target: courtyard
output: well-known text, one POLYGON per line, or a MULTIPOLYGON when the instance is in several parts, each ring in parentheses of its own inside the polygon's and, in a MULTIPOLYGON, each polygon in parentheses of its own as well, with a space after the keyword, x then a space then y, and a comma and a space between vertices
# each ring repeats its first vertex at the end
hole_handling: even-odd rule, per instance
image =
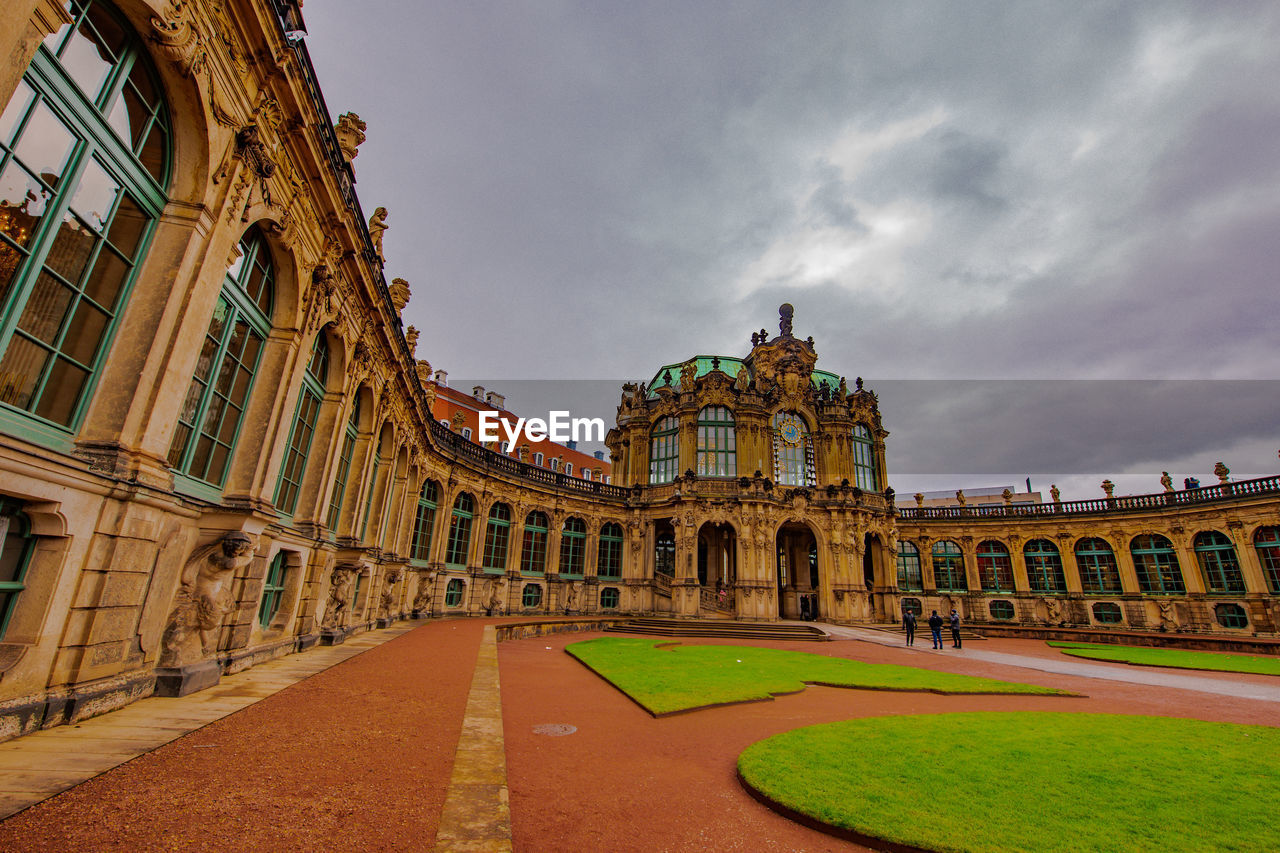
MULTIPOLYGON (((78 730, 122 728, 112 717, 150 713, 147 702, 173 703, 154 724, 177 731, 201 703, 231 702, 258 689, 267 696, 194 731, 27 808, 0 823, 0 850, 153 850, 467 849, 667 851, 692 850, 806 851, 870 849, 792 821, 754 800, 737 778, 738 755, 756 742, 803 726, 863 718, 960 712, 1029 711, 1156 716, 1274 726, 1280 687, 1274 676, 1164 669, 1074 658, 1033 639, 968 640, 963 650, 903 647, 893 633, 836 627, 831 643, 682 640, 683 644, 752 645, 1053 688, 1073 695, 946 695, 815 686, 765 700, 655 717, 564 651, 569 644, 610 635, 591 633, 559 634, 498 642, 493 665, 494 627, 514 619, 409 621, 350 639, 368 649, 278 690, 291 676, 273 673, 309 656, 294 656, 229 677, 216 688, 183 699, 144 700, 122 711, 85 721, 78 730), (500 728, 491 728, 497 697, 477 691, 488 667, 500 683, 500 728), (468 765, 454 760, 469 737, 483 741, 468 765), (509 797, 509 828, 499 804, 509 797), (470 803, 449 799, 465 791, 470 803)), ((74 726, 9 742, 0 756, 0 794, 12 798, 16 789, 35 790, 40 767, 73 766, 99 746, 76 746, 74 726)), ((1072 772, 1070 756, 1059 756, 1064 773, 1072 772)))

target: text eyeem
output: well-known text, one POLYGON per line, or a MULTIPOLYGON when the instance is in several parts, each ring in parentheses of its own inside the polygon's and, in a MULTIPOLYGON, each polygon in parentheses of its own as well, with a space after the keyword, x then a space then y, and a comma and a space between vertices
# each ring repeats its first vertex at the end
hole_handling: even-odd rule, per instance
POLYGON ((548 440, 561 443, 569 441, 581 442, 604 441, 606 430, 603 418, 572 418, 569 411, 550 411, 546 421, 539 418, 518 418, 512 423, 495 411, 480 411, 479 416, 479 439, 483 442, 491 442, 500 440, 499 428, 512 448, 518 446, 522 437, 526 441, 532 443, 548 440))

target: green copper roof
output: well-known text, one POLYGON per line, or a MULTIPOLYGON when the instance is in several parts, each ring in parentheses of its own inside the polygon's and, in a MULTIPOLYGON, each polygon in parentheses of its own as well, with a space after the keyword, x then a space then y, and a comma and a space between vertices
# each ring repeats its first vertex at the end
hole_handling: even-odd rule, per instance
MULTIPOLYGON (((665 365, 659 368, 647 387, 650 394, 658 388, 669 384, 678 389, 681 370, 690 360, 695 363, 697 370, 696 376, 701 377, 713 371, 712 360, 717 357, 706 355, 700 355, 686 361, 665 365), (670 371, 670 384, 664 378, 664 373, 670 371)), ((743 366, 743 360, 740 358, 719 356, 719 369, 733 378, 743 366)), ((838 387, 840 376, 823 370, 814 370, 810 379, 816 388, 824 379, 833 390, 838 387)))

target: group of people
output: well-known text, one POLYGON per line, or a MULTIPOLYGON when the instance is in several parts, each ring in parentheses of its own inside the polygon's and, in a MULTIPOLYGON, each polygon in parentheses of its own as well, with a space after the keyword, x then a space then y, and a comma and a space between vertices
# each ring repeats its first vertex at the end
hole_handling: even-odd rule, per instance
MULTIPOLYGON (((961 620, 956 610, 952 609, 947 619, 939 615, 938 610, 933 610, 928 622, 931 633, 934 649, 943 649, 942 628, 945 622, 949 622, 953 644, 952 648, 962 648, 960 632, 961 620)), ((917 624, 917 618, 913 610, 903 609, 903 625, 906 636, 906 643, 909 647, 914 645, 915 632, 917 624)))

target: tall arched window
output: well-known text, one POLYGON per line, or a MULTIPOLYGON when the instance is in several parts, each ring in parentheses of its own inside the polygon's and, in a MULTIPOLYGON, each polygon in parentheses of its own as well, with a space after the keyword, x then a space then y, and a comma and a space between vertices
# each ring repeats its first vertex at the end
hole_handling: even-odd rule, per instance
POLYGON ((699 411, 697 423, 697 475, 712 477, 737 477, 736 460, 736 435, 734 415, 726 406, 708 406, 699 411))
POLYGON ((196 365, 196 369, 180 411, 168 461, 172 468, 194 479, 218 487, 223 485, 270 325, 274 292, 274 271, 266 241, 255 227, 246 232, 239 244, 239 256, 228 271, 196 365))
POLYGON ((103 2, 75 0, 67 8, 74 21, 44 40, 0 118, 0 409, 18 410, 67 431, 78 425, 157 220, 165 206, 170 157, 168 111, 140 39, 125 20, 103 2))
POLYGON ((1118 594, 1122 592, 1122 587, 1116 557, 1109 544, 1103 539, 1092 537, 1079 539, 1075 546, 1075 557, 1081 581, 1082 591, 1087 594, 1118 594))
POLYGON ((559 565, 558 570, 561 575, 580 576, 584 574, 585 560, 586 528, 585 522, 581 518, 571 517, 566 520, 561 536, 559 565))
POLYGON ((623 539, 622 528, 618 524, 611 522, 605 524, 601 529, 599 544, 597 573, 599 577, 608 578, 617 578, 621 576, 621 571, 623 547, 623 539))
POLYGON ((898 588, 903 591, 923 591, 923 584, 919 549, 914 543, 907 541, 901 541, 898 546, 897 559, 897 566, 898 588))
POLYGON ((383 449, 385 444, 389 444, 385 436, 378 440, 376 450, 369 475, 367 488, 366 499, 360 530, 360 539, 365 539, 368 533, 370 519, 375 498, 379 473, 385 461, 389 463, 390 459, 384 459, 383 449))
POLYGON ((435 481, 428 479, 422 485, 417 504, 412 542, 410 552, 411 560, 422 562, 429 561, 439 497, 439 487, 435 481))
POLYGON ((294 515, 301 488, 301 484, 327 381, 329 362, 329 349, 322 330, 316 337, 311 357, 303 376, 303 384, 298 403, 277 488, 275 502, 276 508, 286 515, 294 515))
POLYGON ((968 590, 967 579, 962 549, 952 541, 943 540, 935 543, 931 551, 936 587, 939 592, 956 592, 968 590))
POLYGON ((1011 560, 1008 550, 1002 543, 992 540, 988 540, 980 543, 977 549, 977 566, 982 590, 988 592, 1012 592, 1014 588, 1011 560))
POLYGON ((487 571, 497 573, 505 572, 508 556, 511 520, 511 511, 509 506, 503 503, 495 503, 490 510, 486 531, 482 567, 487 571))
POLYGON ((872 492, 879 491, 879 480, 877 475, 874 442, 869 428, 863 424, 856 424, 852 430, 852 444, 855 485, 862 490, 872 492))
POLYGON ((25 587, 25 576, 34 543, 28 518, 23 512, 21 503, 8 498, 0 497, 0 640, 4 637, 9 621, 21 593, 25 587))
POLYGON ((1258 554, 1259 561, 1262 566, 1270 594, 1280 594, 1280 526, 1262 526, 1255 531, 1253 542, 1258 554))
POLYGON ((1243 594, 1246 590, 1244 581, 1234 547, 1230 539, 1220 532, 1211 530, 1198 533, 1193 542, 1194 551, 1204 579, 1206 592, 1210 594, 1243 594))
POLYGON ((1143 534, 1132 539, 1130 550, 1134 561, 1141 593, 1164 595, 1175 594, 1185 594, 1185 587, 1176 554, 1168 538, 1155 534, 1143 534))
POLYGON ((474 500, 468 493, 462 492, 455 499, 450 522, 449 536, 446 548, 445 563, 453 566, 464 567, 467 563, 474 510, 474 500))
POLYGON ((331 532, 337 532, 346 490, 355 444, 358 437, 360 410, 360 396, 357 392, 344 432, 344 438, 339 458, 331 495, 326 525, 331 532))
POLYGON ((1059 550, 1055 544, 1045 539, 1035 539, 1024 545, 1024 558, 1026 563, 1029 584, 1031 591, 1044 594, 1063 594, 1067 592, 1065 576, 1059 550))
POLYGON ((649 484, 656 484, 672 482, 679 472, 678 420, 673 417, 663 417, 653 428, 650 438, 649 473, 649 484))
POLYGON ((521 560, 521 572, 541 574, 545 572, 547 556, 549 523, 546 515, 539 511, 532 511, 527 515, 524 527, 521 560))
POLYGON ((816 480, 812 443, 807 424, 796 412, 777 412, 773 418, 774 481, 781 485, 802 486, 814 485, 816 480))

